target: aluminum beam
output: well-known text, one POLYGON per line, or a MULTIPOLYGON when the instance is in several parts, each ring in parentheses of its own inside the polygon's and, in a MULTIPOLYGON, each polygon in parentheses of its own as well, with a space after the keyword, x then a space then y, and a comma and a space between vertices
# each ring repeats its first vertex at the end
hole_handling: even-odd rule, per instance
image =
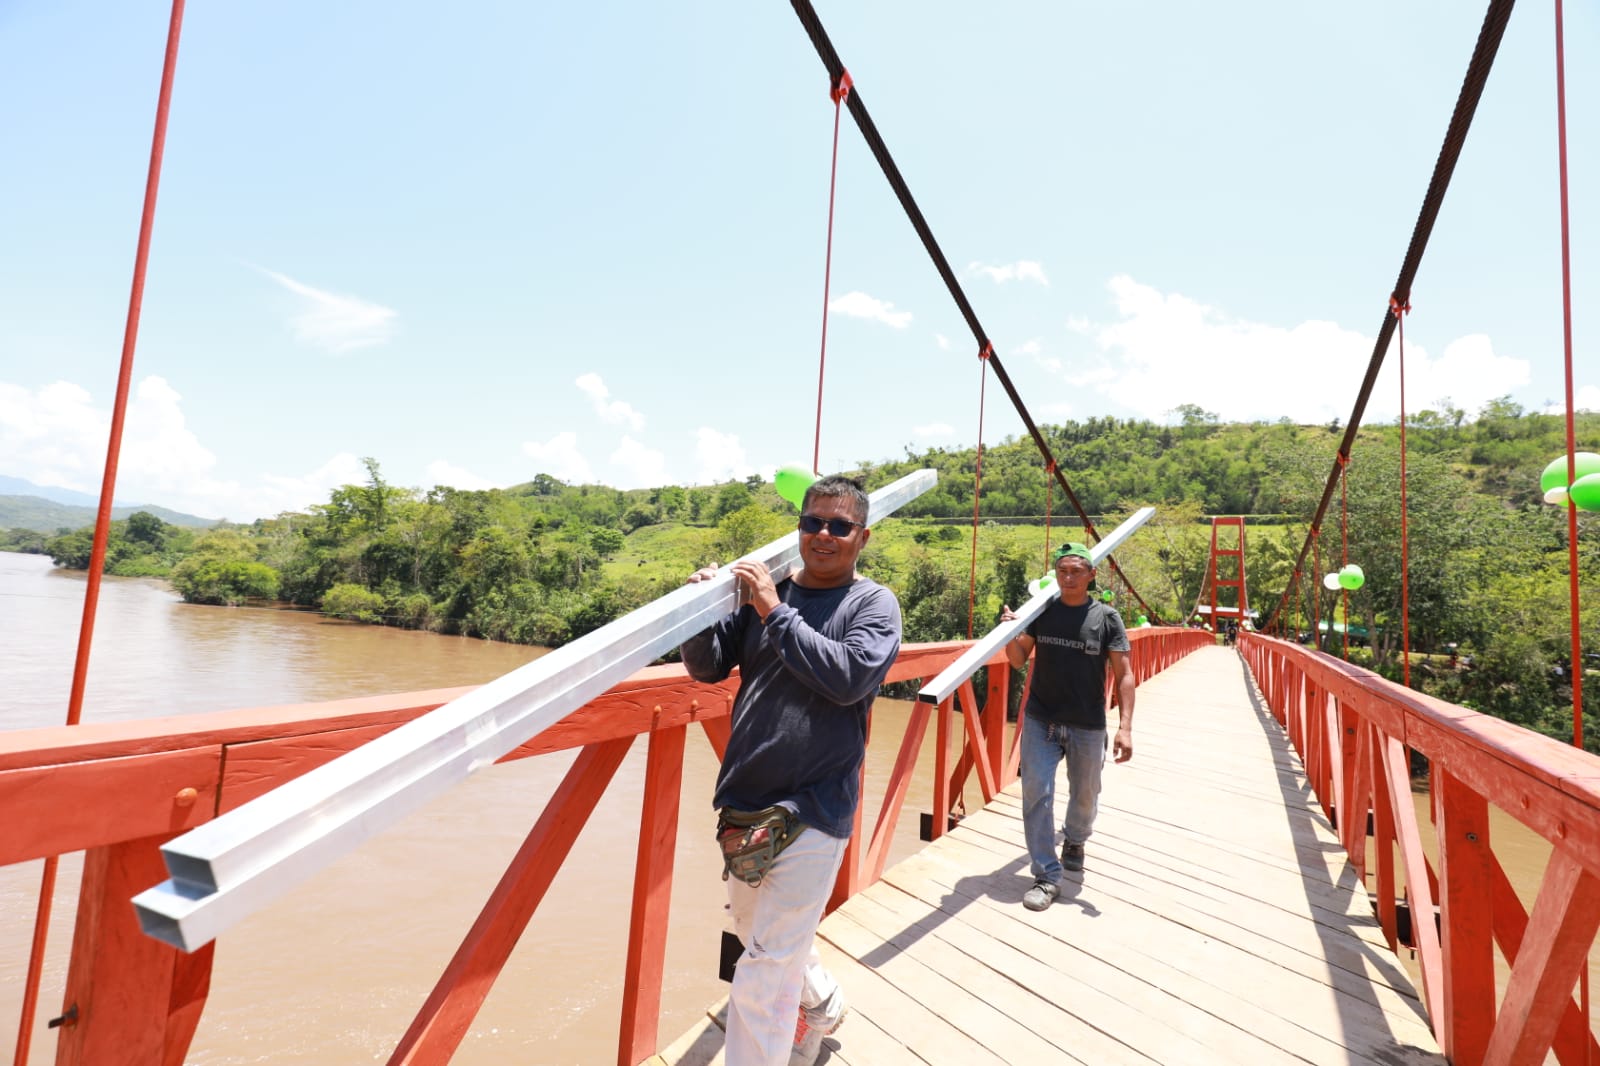
MULTIPOLYGON (((1021 607, 1014 610, 1015 618, 999 625, 977 641, 965 652, 918 692, 919 701, 937 704, 947 699, 1001 648, 1017 635, 1059 594, 1053 573, 1043 579, 1042 585, 1021 607)), ((1091 550, 1091 559, 1096 566, 1118 546, 1155 514, 1154 507, 1144 507, 1136 512, 1100 541, 1091 550)))
MULTIPOLYGON (((491 764, 735 609, 735 580, 725 566, 713 580, 687 585, 313 770, 169 842, 161 849, 171 879, 133 898, 142 929, 150 936, 191 952, 475 771, 491 764)), ((935 486, 937 472, 925 468, 870 494, 869 526, 935 486)), ((764 562, 778 581, 788 576, 800 560, 797 532, 742 557, 764 562)))

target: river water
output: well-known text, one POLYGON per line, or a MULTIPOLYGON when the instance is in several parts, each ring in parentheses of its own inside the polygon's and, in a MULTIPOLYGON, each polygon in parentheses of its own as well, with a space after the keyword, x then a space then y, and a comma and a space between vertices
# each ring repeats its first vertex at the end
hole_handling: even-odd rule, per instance
MULTIPOLYGON (((188 1062, 200 1066, 385 1062, 573 759, 562 753, 485 769, 220 938, 211 993, 188 1062)), ((83 714, 86 723, 485 683, 542 654, 542 649, 328 621, 312 613, 185 605, 159 580, 109 578, 103 583, 83 714)), ((637 830, 647 744, 639 739, 629 753, 480 1012, 455 1061, 464 1064, 587 1064, 615 1062, 637 830)), ((0 649, 4 649, 0 730, 62 724, 65 715, 85 586, 84 575, 55 571, 46 557, 0 553, 0 649)), ((709 803, 717 762, 703 734, 690 730, 660 1027, 663 1043, 678 1037, 727 989, 716 977, 724 899, 709 803)), ((14 1044, 42 864, 29 862, 0 869, 0 1029, 6 1056, 14 1044)), ((31 1062, 54 1061, 54 1037, 44 1026, 60 1007, 82 861, 74 855, 61 864, 31 1062)), ((910 705, 881 699, 875 711, 867 793, 870 813, 877 810, 910 705)), ((931 798, 931 730, 891 854, 891 862, 917 849, 917 814, 931 798)))

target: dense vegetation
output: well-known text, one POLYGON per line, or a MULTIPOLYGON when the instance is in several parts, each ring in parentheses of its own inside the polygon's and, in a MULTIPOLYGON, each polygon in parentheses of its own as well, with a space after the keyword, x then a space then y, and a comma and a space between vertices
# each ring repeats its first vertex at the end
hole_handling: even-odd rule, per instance
MULTIPOLYGON (((365 484, 343 486, 307 512, 209 530, 180 529, 144 512, 113 524, 107 572, 167 577, 187 601, 201 603, 288 602, 344 619, 558 646, 676 587, 700 563, 730 559, 793 529, 793 508, 759 479, 702 487, 623 491, 540 476, 515 489, 467 492, 439 486, 425 492, 388 485, 372 459, 365 484)), ((1117 554, 1136 597, 1106 568, 1101 573, 1132 625, 1143 614, 1168 622, 1187 619, 1201 595, 1211 544, 1206 514, 1250 514, 1246 561, 1252 606, 1310 638, 1314 595, 1324 623, 1347 621, 1372 635, 1352 655, 1391 678, 1400 674, 1398 425, 1363 429, 1347 476, 1349 559, 1365 567, 1367 586, 1351 596, 1348 621, 1308 556, 1299 587, 1284 595, 1342 434, 1340 425, 1230 424, 1188 405, 1176 425, 1100 418, 1043 428, 1079 499, 1103 533, 1134 507, 1155 503, 1159 517, 1117 554)), ((1564 448, 1563 421, 1498 399, 1469 419, 1457 408, 1420 412, 1407 427, 1412 684, 1444 697, 1564 738, 1571 734, 1565 514, 1539 501, 1538 472, 1564 448)), ((855 470, 874 488, 922 466, 939 471, 939 486, 876 527, 861 567, 901 595, 908 641, 949 639, 989 629, 1002 605, 1024 599, 1027 582, 1046 571, 1044 514, 1054 514, 1050 539, 1085 539, 1029 439, 985 447, 975 576, 971 535, 976 450, 930 449, 855 470)), ((92 538, 87 528, 46 538, 20 531, 0 535, 0 549, 46 551, 63 567, 87 567, 92 538)), ((1593 536, 1580 534, 1586 635, 1599 624, 1593 536)), ((1337 493, 1318 545, 1322 571, 1338 569, 1344 536, 1337 493)), ((1583 415, 1578 446, 1600 448, 1600 416, 1583 415)), ((1600 708, 1600 687, 1592 677, 1590 706, 1600 708)))

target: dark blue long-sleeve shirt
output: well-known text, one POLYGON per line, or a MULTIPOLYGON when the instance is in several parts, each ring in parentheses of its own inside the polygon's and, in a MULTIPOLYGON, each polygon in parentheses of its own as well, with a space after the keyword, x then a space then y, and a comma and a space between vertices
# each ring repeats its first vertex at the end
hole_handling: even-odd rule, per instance
POLYGON ((781 804, 795 811, 802 822, 835 837, 849 837, 858 800, 870 705, 897 654, 902 633, 899 605, 892 591, 867 579, 858 579, 847 586, 813 590, 785 580, 777 589, 781 602, 763 622, 748 604, 682 645, 682 657, 690 675, 698 681, 720 682, 738 665, 742 678, 732 713, 732 731, 714 794, 713 805, 750 811, 781 804))

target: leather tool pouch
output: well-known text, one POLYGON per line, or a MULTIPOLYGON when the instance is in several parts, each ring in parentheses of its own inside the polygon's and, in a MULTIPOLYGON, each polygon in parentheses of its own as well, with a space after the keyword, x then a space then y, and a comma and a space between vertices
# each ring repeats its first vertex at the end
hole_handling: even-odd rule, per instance
POLYGON ((724 807, 719 812, 717 838, 724 860, 724 880, 730 875, 753 886, 760 884, 775 860, 806 827, 792 812, 780 805, 758 811, 746 812, 724 807))

